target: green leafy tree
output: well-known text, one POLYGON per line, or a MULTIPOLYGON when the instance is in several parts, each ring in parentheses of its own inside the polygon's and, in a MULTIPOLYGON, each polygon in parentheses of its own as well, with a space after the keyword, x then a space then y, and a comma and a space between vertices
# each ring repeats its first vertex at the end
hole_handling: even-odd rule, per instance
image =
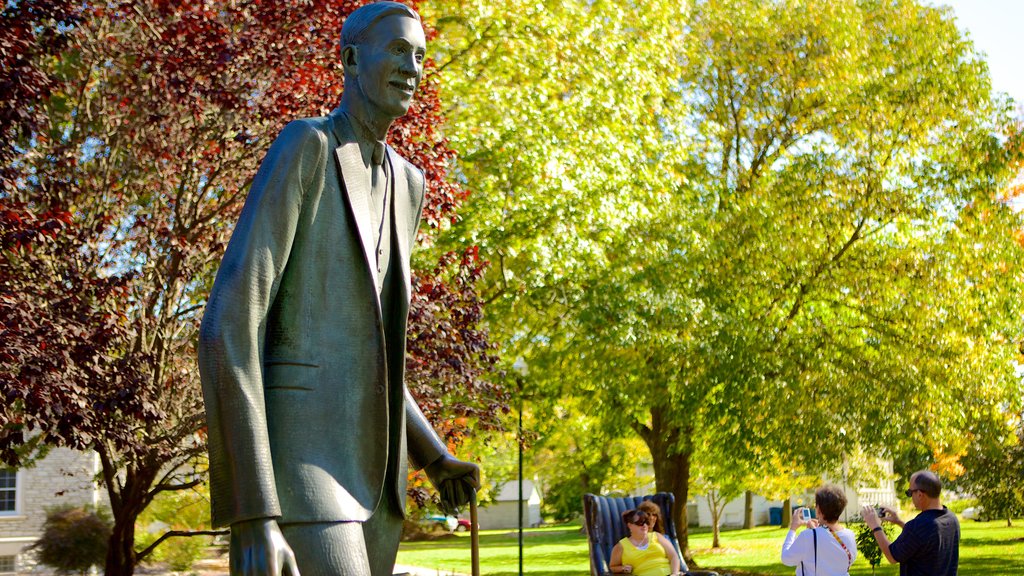
POLYGON ((966 452, 959 461, 964 471, 963 475, 956 479, 955 486, 974 495, 988 517, 1005 518, 1008 527, 1012 525, 1012 518, 1024 515, 1024 448, 1024 422, 1019 415, 1008 419, 1006 413, 994 407, 991 416, 974 428, 970 436, 971 440, 966 452))
MULTIPOLYGON (((910 1, 880 2, 710 0, 694 2, 686 15, 667 5, 562 4, 553 8, 507 3, 493 10, 437 4, 439 28, 447 46, 441 60, 457 125, 451 140, 463 159, 460 169, 479 195, 447 237, 480 242, 482 254, 496 264, 487 281, 491 330, 510 349, 524 352, 531 365, 531 384, 553 398, 569 395, 585 399, 590 414, 625 424, 646 442, 654 463, 657 487, 687 502, 697 446, 713 444, 747 469, 761 469, 779 455, 806 472, 833 469, 846 453, 863 446, 883 456, 914 442, 939 450, 958 443, 969 417, 959 406, 964 397, 974 406, 1001 402, 1011 391, 1021 303, 1015 292, 1023 259, 1012 235, 1022 223, 998 193, 1012 176, 1014 128, 1005 124, 1006 103, 991 99, 985 64, 957 29, 949 11, 910 1), (816 431, 814 442, 793 442, 792 411, 800 409, 801 429, 816 431)), ((676 518, 684 548, 687 540, 684 505, 676 518)))
POLYGON ((560 453, 586 469, 584 487, 556 481, 556 492, 571 494, 579 490, 600 491, 619 485, 601 470, 619 466, 614 454, 603 460, 602 450, 617 451, 615 435, 631 429, 628 412, 616 421, 609 419, 611 401, 601 395, 585 396, 591 385, 593 365, 576 363, 565 352, 568 341, 589 338, 572 318, 595 289, 607 289, 614 279, 603 277, 623 255, 618 248, 634 233, 629 224, 647 216, 666 198, 654 162, 679 147, 666 139, 660 126, 669 102, 679 97, 682 7, 672 3, 567 2, 542 4, 514 0, 505 2, 431 2, 423 11, 440 32, 435 46, 452 124, 446 132, 459 155, 457 169, 474 191, 457 220, 440 236, 438 247, 473 239, 491 265, 484 279, 489 328, 506 358, 528 355, 531 370, 525 388, 527 411, 552 415, 563 397, 577 395, 589 418, 600 417, 599 435, 563 447, 569 452, 558 452, 556 436, 539 451, 544 457, 560 453))
POLYGON ((717 459, 704 465, 699 465, 696 469, 700 471, 692 480, 693 491, 696 495, 704 497, 711 513, 712 527, 712 548, 721 548, 720 529, 725 506, 731 501, 743 493, 746 479, 746 471, 725 460, 717 459))
MULTIPOLYGON (((445 132, 459 155, 457 170, 474 191, 457 219, 438 241, 439 248, 473 239, 491 265, 485 277, 489 319, 497 340, 507 343, 509 358, 557 330, 558 318, 587 290, 577 278, 605 268, 614 257, 614 239, 625 231, 632 214, 652 208, 656 198, 649 197, 655 176, 646 168, 666 147, 659 129, 659 117, 678 82, 681 9, 651 2, 624 5, 606 1, 542 4, 515 0, 506 2, 434 2, 424 6, 424 14, 435 23, 439 34, 434 46, 451 124, 445 132)), ((564 367, 530 361, 529 395, 537 397, 564 367)))
POLYGON ((636 457, 646 450, 639 440, 626 434, 624 428, 588 413, 586 401, 576 398, 567 398, 556 405, 540 402, 534 412, 536 420, 545 424, 536 426, 538 436, 530 451, 533 469, 543 484, 544 511, 557 520, 569 520, 579 518, 583 513, 581 503, 584 494, 635 494, 642 486, 652 483, 653 477, 649 471, 645 474, 644 459, 636 457))

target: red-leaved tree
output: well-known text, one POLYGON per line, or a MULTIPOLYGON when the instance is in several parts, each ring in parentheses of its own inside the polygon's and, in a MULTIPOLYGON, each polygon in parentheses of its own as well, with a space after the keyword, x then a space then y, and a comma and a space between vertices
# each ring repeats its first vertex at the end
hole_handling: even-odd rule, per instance
MULTIPOLYGON (((292 118, 324 114, 337 104, 342 88, 337 41, 344 16, 362 3, 351 1, 253 0, 249 1, 126 0, 103 3, 24 1, 6 4, 0 36, 0 133, 5 141, 0 160, 0 379, 4 400, 0 413, 0 452, 8 465, 23 465, 39 446, 64 446, 98 453, 114 521, 105 574, 126 575, 152 551, 134 549, 135 519, 160 491, 188 489, 203 481, 204 418, 195 360, 195 336, 214 273, 258 163, 277 132, 292 118)), ((504 394, 483 377, 495 360, 480 321, 483 308, 474 288, 484 265, 470 246, 415 272, 408 380, 428 416, 456 443, 469 424, 497 426, 492 414, 504 407, 504 394)), ((466 191, 447 175, 454 156, 439 129, 442 124, 436 84, 429 73, 412 111, 392 129, 391 144, 426 172, 429 190, 421 241, 428 243, 440 223, 453 219, 466 191)))

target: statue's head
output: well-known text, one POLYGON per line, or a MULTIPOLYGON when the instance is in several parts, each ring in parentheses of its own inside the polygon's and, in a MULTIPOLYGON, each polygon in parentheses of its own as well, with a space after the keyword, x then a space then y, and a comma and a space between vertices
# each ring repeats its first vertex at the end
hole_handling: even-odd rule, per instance
POLYGON ((405 4, 385 1, 368 4, 352 12, 344 22, 341 37, 341 55, 345 76, 345 91, 363 99, 368 112, 379 115, 389 121, 404 115, 408 110, 422 76, 425 53, 425 37, 419 15, 405 4))

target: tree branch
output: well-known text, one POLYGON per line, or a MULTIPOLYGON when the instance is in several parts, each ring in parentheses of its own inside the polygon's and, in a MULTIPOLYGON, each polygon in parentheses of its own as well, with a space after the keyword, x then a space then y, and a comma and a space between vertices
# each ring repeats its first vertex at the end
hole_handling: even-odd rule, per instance
POLYGON ((160 544, 165 540, 172 537, 188 537, 204 535, 209 535, 213 536, 230 534, 230 530, 225 529, 223 530, 197 530, 193 531, 183 530, 172 530, 163 534, 154 542, 142 551, 136 554, 136 558, 137 562, 141 562, 146 557, 160 544))

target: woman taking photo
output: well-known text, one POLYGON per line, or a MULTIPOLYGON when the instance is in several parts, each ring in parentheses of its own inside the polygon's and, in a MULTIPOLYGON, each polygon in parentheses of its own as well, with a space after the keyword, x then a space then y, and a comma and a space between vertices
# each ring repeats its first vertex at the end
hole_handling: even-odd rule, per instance
POLYGON ((680 562, 674 546, 661 534, 650 530, 650 520, 647 514, 640 510, 629 510, 621 516, 629 531, 629 536, 619 541, 612 550, 609 567, 614 574, 630 574, 634 576, 658 576, 675 575, 680 573, 680 562))
POLYGON ((815 502, 816 514, 819 520, 809 518, 809 511, 805 508, 798 508, 792 515, 790 527, 782 546, 781 560, 784 565, 797 567, 796 576, 847 576, 851 567, 857 556, 855 537, 852 531, 841 526, 838 521, 847 503, 845 494, 838 486, 826 485, 819 488, 815 494, 815 502), (810 528, 797 535, 797 530, 802 526, 810 528))

